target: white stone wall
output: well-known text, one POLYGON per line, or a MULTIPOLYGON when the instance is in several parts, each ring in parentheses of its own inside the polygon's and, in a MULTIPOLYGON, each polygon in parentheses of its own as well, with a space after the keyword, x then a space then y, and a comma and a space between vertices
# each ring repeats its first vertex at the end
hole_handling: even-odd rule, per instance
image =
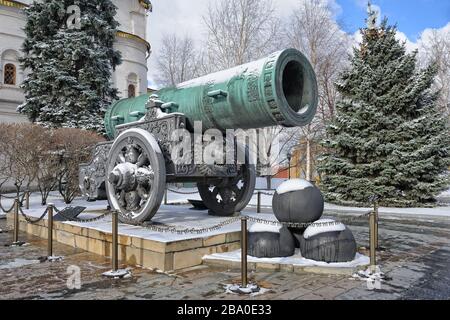
POLYGON ((139 36, 141 38, 146 39, 146 29, 147 21, 146 12, 144 8, 140 5, 139 0, 113 0, 113 3, 118 7, 116 19, 120 24, 119 30, 139 36))
POLYGON ((123 98, 128 98, 128 88, 129 84, 133 84, 136 88, 136 96, 147 92, 147 70, 146 59, 147 51, 145 43, 130 39, 126 39, 118 37, 115 48, 121 52, 122 56, 122 64, 117 67, 113 78, 115 87, 118 88, 120 97, 123 98))
MULTIPOLYGON (((120 98, 128 98, 128 85, 133 84, 136 89, 136 96, 146 93, 148 85, 147 80, 147 48, 144 42, 135 39, 117 37, 115 48, 122 53, 122 64, 117 67, 113 79, 113 83, 118 90, 120 98)), ((142 39, 146 39, 146 35, 147 15, 145 10, 140 4, 138 0, 113 0, 114 4, 118 7, 116 19, 120 24, 119 30, 137 36, 142 39)))

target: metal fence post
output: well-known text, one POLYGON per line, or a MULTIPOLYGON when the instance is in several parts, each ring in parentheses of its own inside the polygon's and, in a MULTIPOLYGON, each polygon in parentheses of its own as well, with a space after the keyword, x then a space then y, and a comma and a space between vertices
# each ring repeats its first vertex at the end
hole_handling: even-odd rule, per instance
POLYGON ((164 205, 168 205, 168 191, 166 187, 164 195, 164 205))
POLYGON ((241 220, 241 270, 242 284, 242 288, 246 288, 248 284, 247 269, 247 245, 248 241, 247 224, 248 218, 246 217, 242 217, 241 220))
POLYGON ((19 239, 19 226, 20 228, 19 221, 19 200, 17 199, 15 199, 14 206, 14 217, 13 221, 14 225, 13 242, 14 243, 18 243, 19 239))
POLYGON ((261 213, 261 193, 262 192, 258 191, 257 198, 257 213, 261 213))
POLYGON ((375 224, 374 230, 375 244, 375 249, 378 250, 379 248, 379 239, 378 241, 379 235, 378 225, 379 223, 379 208, 378 203, 379 202, 375 201, 374 206, 375 224))
POLYGON ((370 231, 369 229, 370 251, 370 266, 372 271, 374 271, 376 266, 376 250, 375 245, 376 247, 375 240, 376 240, 375 235, 375 223, 376 225, 375 216, 375 212, 372 212, 369 217, 369 223, 370 231))
POLYGON ((112 215, 112 268, 113 272, 118 270, 119 266, 118 265, 118 212, 113 210, 112 215))
POLYGON ((48 221, 48 248, 47 253, 48 257, 52 257, 53 255, 53 204, 48 204, 47 211, 48 221))

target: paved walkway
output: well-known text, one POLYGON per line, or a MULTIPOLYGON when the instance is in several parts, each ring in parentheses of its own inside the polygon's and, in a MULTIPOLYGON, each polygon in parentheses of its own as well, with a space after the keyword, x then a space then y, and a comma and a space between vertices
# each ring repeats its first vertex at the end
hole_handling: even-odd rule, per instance
MULTIPOLYGON (((435 218, 409 220, 392 218, 382 218, 380 226, 381 245, 388 249, 379 253, 381 270, 387 274, 389 280, 382 282, 379 290, 369 290, 366 281, 351 279, 347 276, 332 276, 327 275, 259 272, 249 276, 261 286, 271 290, 265 294, 253 297, 225 294, 224 285, 232 283, 239 283, 240 271, 213 268, 202 266, 174 274, 162 274, 134 267, 132 278, 118 281, 102 278, 101 273, 110 269, 110 260, 99 256, 55 243, 54 253, 65 257, 63 261, 58 263, 40 263, 34 260, 46 253, 46 241, 20 234, 21 240, 26 240, 31 245, 20 248, 11 248, 2 246, 10 241, 12 233, 0 233, 0 299, 203 299, 321 299, 450 299, 450 220, 435 218), (68 279, 74 279, 72 273, 68 273, 69 266, 77 266, 71 270, 80 269, 81 289, 68 289, 67 284, 68 279)), ((368 247, 368 229, 365 221, 358 221, 350 226, 360 247, 368 247)), ((5 228, 6 220, 0 220, 0 229, 5 228)), ((72 285, 76 282, 69 281, 72 285)))

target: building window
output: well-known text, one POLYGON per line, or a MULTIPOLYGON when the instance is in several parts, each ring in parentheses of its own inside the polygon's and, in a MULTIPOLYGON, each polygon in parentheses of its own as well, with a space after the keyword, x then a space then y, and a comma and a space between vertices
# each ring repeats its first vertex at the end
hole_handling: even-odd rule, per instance
POLYGON ((11 64, 6 64, 4 68, 4 84, 9 85, 16 85, 16 69, 15 65, 11 64))
POLYGON ((128 98, 134 98, 136 95, 136 90, 135 85, 131 84, 128 87, 128 98))

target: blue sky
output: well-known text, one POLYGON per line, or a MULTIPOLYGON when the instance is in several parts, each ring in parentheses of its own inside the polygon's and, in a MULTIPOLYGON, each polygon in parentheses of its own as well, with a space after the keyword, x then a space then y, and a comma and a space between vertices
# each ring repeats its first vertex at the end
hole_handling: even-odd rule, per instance
MULTIPOLYGON (((406 34, 411 41, 416 41, 422 31, 428 28, 441 28, 450 22, 450 0, 372 0, 373 4, 381 8, 381 16, 387 16, 391 24, 397 23, 399 30, 406 34)), ((337 4, 342 8, 341 12, 337 18, 342 22, 344 30, 352 34, 361 27, 366 16, 366 12, 367 0, 336 0, 337 4)))
MULTIPOLYGON (((154 53, 149 60, 149 79, 151 87, 155 85, 156 53, 161 46, 161 36, 168 32, 174 32, 180 35, 188 34, 197 41, 204 40, 202 17, 209 2, 218 0, 152 0, 154 7, 153 13, 149 14, 148 38, 152 46, 154 53)), ((450 23, 450 0, 371 0, 373 4, 381 9, 381 16, 387 16, 391 24, 397 23, 399 31, 403 35, 401 39, 407 41, 407 47, 415 50, 415 44, 423 31, 427 29, 441 29, 450 23)), ((367 5, 367 0, 324 0, 329 2, 335 10, 336 18, 341 24, 343 29, 350 34, 353 34, 365 25, 367 5)), ((301 0, 273 0, 280 17, 288 17, 297 6, 301 0)))

